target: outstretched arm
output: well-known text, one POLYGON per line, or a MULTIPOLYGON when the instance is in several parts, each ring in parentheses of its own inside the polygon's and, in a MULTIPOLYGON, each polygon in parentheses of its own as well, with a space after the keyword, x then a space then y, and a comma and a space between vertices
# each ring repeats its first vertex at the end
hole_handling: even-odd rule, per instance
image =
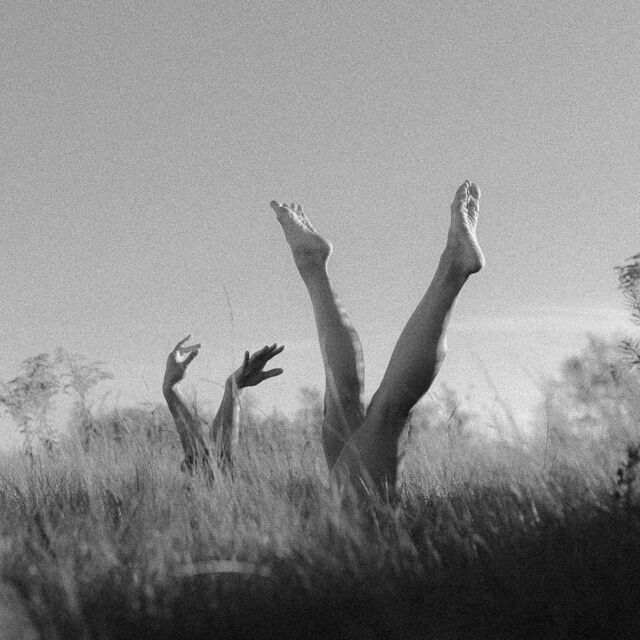
POLYGON ((178 342, 168 357, 163 384, 163 394, 175 423, 185 455, 183 466, 192 474, 199 469, 203 471, 209 481, 213 481, 213 475, 210 463, 210 454, 197 422, 177 388, 178 383, 183 379, 188 366, 199 352, 200 344, 189 346, 182 346, 190 339, 190 335, 178 342))
POLYGON ((211 439, 216 442, 218 453, 219 463, 223 469, 231 466, 234 452, 239 436, 240 406, 240 393, 243 388, 256 385, 267 379, 284 373, 281 367, 265 371, 263 370, 268 361, 283 351, 284 346, 273 345, 265 347, 251 355, 246 350, 243 363, 226 381, 223 398, 221 404, 212 424, 210 434, 211 439))

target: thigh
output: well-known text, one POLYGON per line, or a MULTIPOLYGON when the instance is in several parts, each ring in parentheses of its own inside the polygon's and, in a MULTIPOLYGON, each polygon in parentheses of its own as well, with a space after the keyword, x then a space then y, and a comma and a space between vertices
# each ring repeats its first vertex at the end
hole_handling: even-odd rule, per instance
POLYGON ((399 488, 401 472, 406 452, 407 433, 410 416, 405 412, 381 402, 374 397, 361 425, 345 445, 334 467, 334 476, 340 484, 348 483, 357 488, 364 487, 377 493, 381 496, 393 499, 399 488))
POLYGON ((324 400, 324 414, 322 428, 322 442, 329 471, 332 470, 345 445, 356 431, 362 426, 364 419, 364 408, 360 394, 355 392, 354 393, 336 392, 327 385, 324 400))

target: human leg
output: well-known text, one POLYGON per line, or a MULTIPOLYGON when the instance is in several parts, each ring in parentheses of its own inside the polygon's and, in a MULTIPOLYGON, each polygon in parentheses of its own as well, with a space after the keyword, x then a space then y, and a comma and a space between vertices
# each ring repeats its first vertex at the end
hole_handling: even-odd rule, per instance
POLYGON ((446 350, 446 332, 457 297, 468 277, 483 268, 484 258, 476 237, 480 193, 476 185, 466 181, 457 191, 451 207, 451 223, 446 246, 431 284, 406 325, 395 347, 383 379, 369 406, 364 422, 343 450, 336 464, 335 471, 338 479, 347 479, 357 486, 363 482, 378 492, 390 494, 396 490, 405 446, 407 421, 411 409, 430 387, 444 359, 446 350))
POLYGON ((308 290, 313 309, 324 366, 326 383, 325 396, 325 412, 322 430, 323 445, 328 467, 332 469, 345 443, 360 426, 364 418, 364 361, 359 337, 347 314, 339 300, 328 275, 327 264, 332 251, 332 245, 316 232, 299 205, 271 201, 271 206, 275 211, 293 255, 296 266, 308 290))

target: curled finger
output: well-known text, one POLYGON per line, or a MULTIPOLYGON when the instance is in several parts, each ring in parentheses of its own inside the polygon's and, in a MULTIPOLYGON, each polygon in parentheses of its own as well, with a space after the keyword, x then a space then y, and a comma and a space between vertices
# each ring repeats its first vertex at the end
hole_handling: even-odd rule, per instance
POLYGON ((181 348, 184 343, 188 341, 191 337, 191 334, 188 334, 188 335, 177 343, 174 348, 173 351, 177 351, 181 348))
POLYGON ((184 361, 185 366, 186 366, 192 362, 195 358, 198 355, 199 351, 198 349, 192 349, 184 361))

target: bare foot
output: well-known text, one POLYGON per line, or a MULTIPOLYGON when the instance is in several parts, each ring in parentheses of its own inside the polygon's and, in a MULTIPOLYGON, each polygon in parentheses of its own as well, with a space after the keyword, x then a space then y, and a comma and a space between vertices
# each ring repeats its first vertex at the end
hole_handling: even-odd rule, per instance
POLYGON ((485 258, 477 240, 476 229, 478 220, 480 192, 476 184, 466 181, 458 188, 451 206, 451 224, 448 234, 447 246, 445 253, 451 262, 451 266, 466 276, 481 270, 485 263, 485 258))
POLYGON ((276 213, 278 220, 282 227, 287 241, 291 249, 297 267, 301 274, 317 268, 325 266, 332 251, 332 245, 315 231, 311 224, 304 214, 301 205, 296 206, 293 202, 289 205, 275 201, 271 201, 270 205, 276 213))

